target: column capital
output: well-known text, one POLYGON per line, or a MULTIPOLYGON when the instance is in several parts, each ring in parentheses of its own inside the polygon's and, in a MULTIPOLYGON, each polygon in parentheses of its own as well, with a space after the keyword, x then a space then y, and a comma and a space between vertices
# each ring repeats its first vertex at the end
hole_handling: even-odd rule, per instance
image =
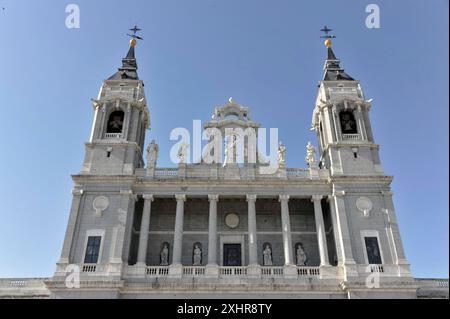
POLYGON ((143 196, 144 200, 148 200, 152 202, 154 201, 154 195, 152 194, 143 194, 143 196))
POLYGON ((82 189, 73 189, 72 191, 72 195, 75 196, 82 196, 84 192, 82 189))
POLYGON ((120 195, 127 196, 128 196, 136 201, 137 201, 137 195, 134 194, 132 190, 120 190, 120 195))
POLYGON ((325 196, 319 195, 313 195, 311 199, 312 202, 316 202, 316 201, 320 202, 323 198, 325 196))
POLYGON ((255 194, 251 195, 247 195, 246 198, 247 202, 256 201, 257 199, 257 195, 253 195, 255 194))
POLYGON ((345 196, 346 192, 343 190, 334 190, 333 195, 334 196, 345 196))
POLYGON ((185 202, 187 199, 185 194, 179 194, 175 195, 175 197, 177 201, 181 201, 185 202))
POLYGON ((209 194, 208 197, 208 199, 210 202, 215 201, 215 202, 219 201, 219 195, 215 194, 209 194))
POLYGON ((389 190, 390 191, 383 191, 381 192, 383 196, 391 197, 395 194, 393 192, 389 190))
POLYGON ((279 202, 288 201, 290 200, 290 195, 279 195, 279 202))

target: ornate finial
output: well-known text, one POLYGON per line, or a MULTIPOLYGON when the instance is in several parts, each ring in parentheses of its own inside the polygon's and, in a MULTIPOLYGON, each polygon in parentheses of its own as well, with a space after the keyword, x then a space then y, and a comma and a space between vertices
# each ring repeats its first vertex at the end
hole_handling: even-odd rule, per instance
POLYGON ((235 104, 235 102, 233 98, 234 97, 230 97, 229 99, 229 103, 231 104, 235 104))
POLYGON ((137 42, 137 40, 144 40, 144 39, 136 34, 140 31, 142 31, 143 30, 137 27, 139 26, 135 25, 134 28, 128 30, 133 32, 133 34, 127 34, 130 38, 131 36, 130 44, 132 47, 136 46, 137 42))
POLYGON ((325 44, 325 45, 327 48, 331 47, 332 43, 331 39, 333 39, 337 37, 333 35, 330 35, 328 34, 334 30, 330 29, 326 26, 324 26, 324 28, 319 31, 326 33, 325 34, 324 36, 321 36, 321 38, 326 39, 325 44))

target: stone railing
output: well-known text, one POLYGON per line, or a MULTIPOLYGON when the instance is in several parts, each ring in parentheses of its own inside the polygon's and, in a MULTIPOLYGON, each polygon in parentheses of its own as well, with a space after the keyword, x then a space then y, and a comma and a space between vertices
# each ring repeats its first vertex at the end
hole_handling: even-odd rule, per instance
POLYGON ((204 276, 205 274, 206 267, 196 266, 187 266, 183 267, 183 276, 192 277, 204 276))
POLYGON ((51 295, 45 284, 45 281, 50 280, 47 278, 40 278, 36 279, 32 278, 33 279, 0 279, 0 299, 5 298, 47 298, 51 295))
POLYGON ((309 169, 287 169, 286 172, 289 179, 308 178, 310 177, 310 173, 309 169))
POLYGON ((365 274, 376 273, 381 275, 379 276, 388 277, 395 277, 399 275, 399 270, 397 265, 389 265, 385 264, 375 265, 369 265, 365 264, 367 265, 357 265, 357 269, 360 274, 367 273, 365 274))
POLYGON ((161 277, 168 276, 169 274, 169 267, 167 266, 147 266, 146 269, 146 275, 152 277, 161 277))
POLYGON ((261 269, 261 273, 262 277, 283 277, 284 275, 284 267, 262 267, 261 269))
POLYGON ((447 279, 416 279, 416 281, 421 287, 422 288, 449 288, 449 280, 447 279))
POLYGON ((178 178, 178 169, 174 168, 166 168, 164 169, 155 169, 154 173, 154 177, 157 179, 168 179, 173 178, 171 179, 178 178))
POLYGON ((120 139, 122 138, 122 134, 120 133, 106 133, 105 135, 105 139, 120 139))
POLYGON ((105 273, 107 270, 107 265, 101 264, 81 264, 79 266, 82 274, 94 274, 105 273))
POLYGON ((226 276, 238 276, 236 277, 242 276, 246 276, 247 274, 247 267, 230 267, 223 266, 219 267, 219 276, 223 277, 226 276))
POLYGON ((301 276, 320 276, 320 268, 318 267, 298 267, 297 270, 298 275, 301 276))
POLYGON ((346 140, 358 140, 360 139, 360 135, 358 134, 342 134, 343 139, 346 140))
MULTIPOLYGON (((258 172, 258 168, 246 169, 240 169, 236 176, 232 177, 229 177, 226 172, 226 168, 219 167, 217 173, 213 174, 209 166, 203 165, 190 166, 188 165, 184 173, 177 168, 158 168, 154 169, 152 178, 159 180, 172 179, 179 179, 222 180, 230 178, 230 179, 253 180, 268 180, 281 179, 278 171, 274 174, 261 174, 258 172)), ((288 180, 305 179, 311 179, 311 173, 310 169, 302 169, 290 168, 286 170, 286 176, 288 180)), ((324 179, 329 176, 328 170, 321 169, 317 171, 319 175, 319 178, 324 179)), ((147 177, 147 169, 136 169, 136 175, 140 177, 147 177)))

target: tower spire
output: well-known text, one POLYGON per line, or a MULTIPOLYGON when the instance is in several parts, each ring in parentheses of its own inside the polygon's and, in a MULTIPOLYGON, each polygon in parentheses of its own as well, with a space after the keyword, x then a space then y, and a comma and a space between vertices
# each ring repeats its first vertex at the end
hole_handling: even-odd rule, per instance
POLYGON ((340 65, 340 60, 336 56, 332 48, 332 40, 330 39, 335 39, 337 36, 328 34, 333 30, 325 26, 321 31, 325 33, 325 36, 321 36, 321 38, 325 38, 325 45, 327 48, 327 58, 325 62, 324 71, 324 76, 323 81, 353 81, 354 79, 346 73, 344 69, 342 69, 340 65))
POLYGON ((131 38, 129 51, 124 59, 122 59, 122 67, 118 69, 116 73, 107 80, 139 80, 137 72, 138 67, 135 55, 135 48, 137 44, 137 40, 143 40, 142 37, 136 35, 137 32, 142 30, 136 26, 132 29, 129 30, 133 32, 133 35, 127 34, 131 38))

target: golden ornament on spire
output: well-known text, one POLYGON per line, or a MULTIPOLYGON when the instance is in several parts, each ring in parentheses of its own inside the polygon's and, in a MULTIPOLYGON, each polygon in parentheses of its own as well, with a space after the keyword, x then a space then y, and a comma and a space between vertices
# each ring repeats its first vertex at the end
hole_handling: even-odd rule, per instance
POLYGON ((137 40, 136 39, 132 39, 130 40, 130 44, 132 47, 136 46, 137 42, 137 40))
POLYGON ((329 39, 328 38, 325 42, 325 46, 328 48, 331 47, 332 43, 333 42, 329 39))

